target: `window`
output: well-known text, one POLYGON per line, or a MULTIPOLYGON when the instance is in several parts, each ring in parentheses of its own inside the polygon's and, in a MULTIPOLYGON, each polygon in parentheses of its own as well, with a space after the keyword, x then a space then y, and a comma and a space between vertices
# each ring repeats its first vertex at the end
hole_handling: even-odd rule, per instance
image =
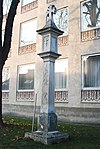
POLYGON ((67 88, 68 80, 68 60, 67 59, 63 59, 61 60, 56 60, 55 65, 55 89, 66 89, 67 88))
POLYGON ((20 39, 20 46, 24 46, 29 44, 36 43, 36 37, 37 23, 37 19, 33 19, 35 20, 30 20, 25 22, 21 24, 20 39))
POLYGON ((60 9, 59 9, 54 16, 54 21, 56 25, 60 30, 64 31, 64 33, 68 33, 68 7, 60 9))
POLYGON ((81 3, 81 30, 83 31, 88 29, 100 27, 100 0, 88 0, 81 3))
POLYGON ((4 41, 5 28, 5 21, 3 21, 2 24, 2 46, 4 41))
POLYGON ((4 0, 3 3, 3 15, 9 14, 8 13, 12 0, 4 0))
POLYGON ((27 65, 22 65, 18 67, 18 90, 33 90, 34 88, 34 73, 35 65, 33 64, 29 64, 27 65))
POLYGON ((9 72, 9 68, 3 68, 2 77, 2 90, 9 90, 9 80, 10 76, 9 72))
POLYGON ((26 5, 34 1, 37 1, 35 0, 22 0, 22 6, 26 5))
POLYGON ((2 30, 2 44, 3 46, 4 38, 5 30, 2 30))
POLYGON ((84 56, 83 59, 83 63, 82 61, 83 65, 83 87, 88 88, 98 88, 99 87, 100 89, 100 55, 94 55, 90 56, 84 56))

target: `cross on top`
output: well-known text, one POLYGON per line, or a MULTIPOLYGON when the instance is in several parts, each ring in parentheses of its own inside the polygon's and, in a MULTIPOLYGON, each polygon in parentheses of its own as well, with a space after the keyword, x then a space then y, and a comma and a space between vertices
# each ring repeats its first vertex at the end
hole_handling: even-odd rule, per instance
POLYGON ((50 5, 47 10, 46 15, 47 13, 46 19, 47 17, 46 22, 49 20, 53 21, 53 14, 56 14, 56 7, 54 5, 50 5))

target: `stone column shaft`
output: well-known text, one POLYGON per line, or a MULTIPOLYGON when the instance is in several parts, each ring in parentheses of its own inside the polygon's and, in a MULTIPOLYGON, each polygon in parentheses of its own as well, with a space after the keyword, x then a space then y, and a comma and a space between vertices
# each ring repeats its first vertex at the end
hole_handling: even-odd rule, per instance
POLYGON ((42 114, 43 112, 48 113, 56 111, 54 109, 54 62, 52 61, 53 62, 49 61, 45 61, 47 62, 44 62, 43 75, 43 79, 42 90, 41 109, 42 114))
POLYGON ((54 96, 55 92, 54 93, 55 85, 55 75, 54 71, 55 63, 55 59, 57 59, 60 55, 60 54, 53 52, 47 51, 49 52, 45 52, 39 53, 40 57, 43 58, 43 76, 42 89, 41 106, 41 111, 39 115, 39 129, 40 131, 44 131, 48 132, 51 131, 55 131, 57 126, 57 117, 55 113, 54 102, 54 98, 55 100, 54 96))

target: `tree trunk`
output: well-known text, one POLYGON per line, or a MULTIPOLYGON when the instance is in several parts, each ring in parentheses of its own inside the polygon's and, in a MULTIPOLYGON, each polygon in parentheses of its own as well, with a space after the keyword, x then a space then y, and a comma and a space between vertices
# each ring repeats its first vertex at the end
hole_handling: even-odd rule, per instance
POLYGON ((2 113, 2 71, 3 67, 1 63, 0 66, 0 126, 3 126, 2 113))

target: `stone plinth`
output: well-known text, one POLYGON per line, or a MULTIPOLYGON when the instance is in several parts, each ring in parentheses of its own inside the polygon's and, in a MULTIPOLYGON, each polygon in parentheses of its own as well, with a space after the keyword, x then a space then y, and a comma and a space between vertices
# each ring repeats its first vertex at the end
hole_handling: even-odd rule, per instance
POLYGON ((58 131, 48 132, 36 131, 32 133, 25 133, 25 137, 28 138, 30 138, 34 140, 35 141, 40 142, 47 145, 52 144, 60 143, 66 141, 69 137, 70 136, 66 133, 62 133, 58 131))

